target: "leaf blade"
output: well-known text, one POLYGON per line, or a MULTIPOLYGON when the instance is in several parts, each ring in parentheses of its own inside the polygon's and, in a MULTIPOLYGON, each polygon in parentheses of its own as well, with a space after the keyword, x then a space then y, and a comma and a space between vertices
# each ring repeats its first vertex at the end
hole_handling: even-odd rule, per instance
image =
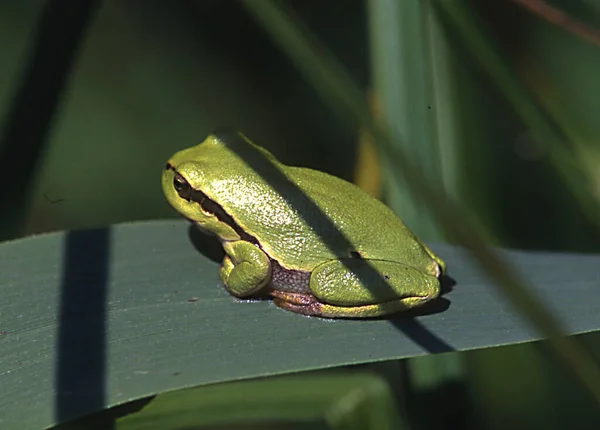
MULTIPOLYGON (((539 338, 512 308, 507 300, 496 291, 464 250, 446 244, 432 247, 449 263, 450 275, 458 282, 453 291, 445 296, 451 303, 446 311, 413 319, 365 321, 330 321, 304 317, 278 309, 269 302, 239 303, 221 288, 217 275, 218 263, 200 255, 186 236, 187 223, 179 221, 153 221, 117 225, 110 228, 110 252, 104 305, 103 348, 99 346, 99 334, 81 323, 90 319, 83 308, 60 321, 61 289, 65 275, 61 266, 62 252, 68 233, 48 234, 0 244, 0 272, 6 282, 0 283, 0 333, 0 425, 28 429, 44 428, 55 423, 56 378, 57 359, 60 355, 58 340, 61 330, 77 330, 81 333, 79 350, 83 355, 78 357, 81 384, 68 397, 73 403, 63 405, 64 421, 97 410, 97 399, 103 397, 104 405, 111 406, 157 393, 206 384, 450 351, 457 351, 531 341, 539 338), (86 375, 100 368, 106 369, 102 377, 104 393, 93 393, 103 387, 86 385, 85 381, 100 381, 93 375, 86 375), (105 361, 102 367, 91 366, 98 359, 105 361), (28 407, 36 404, 35 414, 28 407)), ((523 272, 527 273, 536 293, 564 324, 571 334, 598 330, 597 312, 600 307, 596 270, 600 256, 590 255, 499 251, 523 272)), ((82 276, 77 281, 85 300, 93 280, 82 276)), ((79 252, 93 252, 94 247, 85 246, 79 252)))

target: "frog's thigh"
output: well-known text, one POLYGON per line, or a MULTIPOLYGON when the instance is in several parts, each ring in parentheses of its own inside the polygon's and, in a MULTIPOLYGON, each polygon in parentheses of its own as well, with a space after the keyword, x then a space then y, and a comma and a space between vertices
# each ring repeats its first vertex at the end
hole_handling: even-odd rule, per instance
POLYGON ((395 308, 412 308, 435 298, 439 295, 439 280, 413 267, 399 263, 382 260, 342 259, 330 261, 319 266, 313 271, 310 281, 310 288, 317 299, 324 304, 336 306, 351 307, 372 305, 383 306, 386 302, 399 301, 395 308))
POLYGON ((220 276, 224 283, 227 290, 232 294, 238 297, 246 297, 253 294, 262 288, 270 281, 271 275, 271 266, 269 258, 260 248, 249 242, 241 241, 225 242, 223 245, 226 255, 223 261, 220 271, 220 276))

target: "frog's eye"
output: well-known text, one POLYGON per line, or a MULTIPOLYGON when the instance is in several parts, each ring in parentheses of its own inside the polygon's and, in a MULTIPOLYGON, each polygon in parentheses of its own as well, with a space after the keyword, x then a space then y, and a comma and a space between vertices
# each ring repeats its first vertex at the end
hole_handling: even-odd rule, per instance
POLYGON ((173 180, 173 184, 174 188, 181 197, 185 198, 189 198, 189 193, 190 195, 191 188, 188 182, 181 175, 177 174, 176 173, 173 180))

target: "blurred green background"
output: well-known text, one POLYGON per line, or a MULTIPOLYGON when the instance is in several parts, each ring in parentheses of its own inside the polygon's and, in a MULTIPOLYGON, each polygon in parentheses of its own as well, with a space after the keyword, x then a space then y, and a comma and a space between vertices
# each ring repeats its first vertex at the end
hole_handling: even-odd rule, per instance
MULTIPOLYGON (((40 162, 28 225, 28 233, 101 225, 131 220, 152 219, 177 216, 164 200, 159 182, 164 163, 175 151, 199 143, 219 125, 237 127, 286 162, 315 167, 352 180, 356 131, 342 125, 334 113, 321 103, 316 94, 239 5, 231 1, 166 2, 144 1, 103 1, 93 18, 55 115, 44 158, 40 162)), ((321 4, 314 2, 298 2, 308 19, 363 82, 367 83, 366 25, 363 2, 321 4), (337 17, 335 26, 330 26, 332 14, 337 17)), ((0 96, 3 114, 8 110, 27 59, 36 24, 45 2, 41 1, 2 2, 0 30, 4 65, 0 70, 0 96)))
MULTIPOLYGON (((323 101, 237 1, 219 0, 163 2, 156 0, 104 0, 95 11, 56 110, 31 189, 26 191, 28 203, 25 230, 14 235, 98 226, 127 221, 177 216, 164 200, 159 181, 164 161, 177 150, 196 144, 220 124, 238 128, 285 163, 313 167, 354 181, 358 171, 365 182, 402 215, 410 203, 399 198, 385 173, 382 188, 378 191, 377 168, 358 155, 366 140, 358 127, 342 121, 323 101)), ((433 17, 432 2, 424 1, 421 12, 426 18, 429 75, 414 85, 433 85, 429 99, 405 100, 405 108, 427 109, 428 120, 435 124, 435 157, 440 157, 438 181, 454 198, 478 215, 499 246, 511 248, 598 252, 600 237, 564 182, 560 180, 547 153, 482 68, 449 29, 433 17)), ((397 397, 397 407, 414 428, 579 428, 598 428, 597 409, 547 357, 541 345, 523 345, 461 354, 456 353, 374 365, 368 368, 383 375, 397 397)), ((600 47, 530 13, 512 1, 480 2, 464 1, 495 40, 496 47, 566 141, 580 171, 591 180, 590 204, 597 204, 599 177, 600 47)), ((300 0, 288 2, 364 88, 365 98, 378 84, 374 34, 374 2, 300 0)), ((0 2, 0 116, 7 119, 31 55, 31 47, 46 1, 0 2)), ((600 24, 600 7, 589 1, 546 1, 588 26, 600 24)), ((427 229, 408 213, 407 224, 430 240, 444 240, 437 232, 427 229)), ((585 342, 598 353, 600 349, 598 335, 586 335, 585 342)), ((403 41, 406 54, 423 40, 410 38, 403 41)), ((1 202, 5 217, 14 209, 9 201, 1 202)), ((411 68, 411 57, 404 57, 401 67, 411 68)), ((13 186, 19 186, 19 172, 13 172, 13 186)))

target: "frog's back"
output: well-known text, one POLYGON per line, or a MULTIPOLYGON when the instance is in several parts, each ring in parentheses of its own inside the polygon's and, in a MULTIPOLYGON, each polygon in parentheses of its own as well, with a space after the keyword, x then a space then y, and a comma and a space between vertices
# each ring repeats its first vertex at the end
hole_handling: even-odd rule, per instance
POLYGON ((355 257, 396 261, 429 261, 426 250, 391 209, 353 184, 331 175, 306 168, 292 167, 281 164, 267 151, 241 138, 226 141, 227 155, 219 149, 220 156, 212 156, 208 150, 201 163, 211 171, 212 181, 205 182, 207 195, 221 206, 245 232, 253 236, 271 257, 277 259, 283 267, 310 270, 325 260, 337 258, 355 257))
POLYGON ((425 261, 429 259, 425 250, 420 243, 391 209, 353 184, 325 173, 304 168, 281 166, 287 181, 279 181, 272 186, 258 179, 246 181, 231 194, 230 206, 234 201, 237 206, 244 203, 247 207, 236 218, 243 230, 253 235, 268 254, 279 261, 283 267, 310 270, 325 260, 348 257, 355 257, 396 261, 425 261), (247 196, 261 196, 252 200, 247 196))
POLYGON ((362 258, 379 259, 394 261, 419 261, 419 256, 428 259, 427 253, 419 241, 394 212, 390 208, 355 185, 339 178, 322 172, 302 168, 286 167, 287 173, 302 190, 311 197, 317 207, 321 209, 321 213, 307 211, 312 222, 328 233, 328 241, 319 237, 315 229, 309 229, 306 234, 313 235, 314 239, 330 246, 338 257, 358 256, 362 258))

